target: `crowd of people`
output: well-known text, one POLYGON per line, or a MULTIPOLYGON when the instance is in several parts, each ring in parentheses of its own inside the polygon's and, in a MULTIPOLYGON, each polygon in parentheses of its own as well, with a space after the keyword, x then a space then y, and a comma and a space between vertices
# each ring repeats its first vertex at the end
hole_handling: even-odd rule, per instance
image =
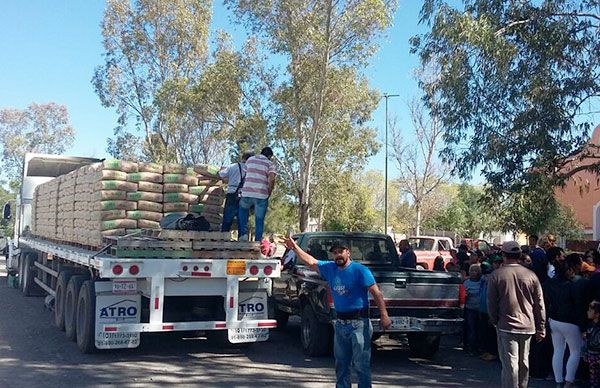
POLYGON ((600 387, 600 253, 596 250, 588 250, 585 254, 573 253, 565 254, 564 250, 556 245, 556 239, 550 234, 539 240, 537 236, 529 236, 529 245, 519 246, 515 241, 510 241, 485 253, 477 250, 470 251, 465 243, 452 253, 453 260, 443 266, 443 259, 437 260, 433 269, 458 272, 463 276, 466 296, 464 316, 463 347, 465 351, 486 361, 501 359, 503 370, 502 377, 503 387, 526 387, 528 377, 548 378, 553 371, 553 378, 559 387, 572 387, 576 378, 589 381, 591 387, 600 387))

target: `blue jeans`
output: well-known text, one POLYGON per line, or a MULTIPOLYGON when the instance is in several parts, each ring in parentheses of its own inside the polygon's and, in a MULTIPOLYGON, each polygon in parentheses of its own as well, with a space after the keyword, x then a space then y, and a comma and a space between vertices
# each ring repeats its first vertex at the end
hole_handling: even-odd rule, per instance
POLYGON ((467 308, 464 308, 464 335, 463 339, 464 343, 464 349, 468 351, 474 352, 479 349, 478 339, 479 319, 479 311, 467 308))
MULTIPOLYGON (((233 193, 231 194, 227 194, 224 209, 222 226, 221 231, 223 232, 227 232, 231 230, 232 224, 235 217, 238 217, 239 208, 237 194, 233 193)), ((238 233, 239 231, 239 220, 238 222, 238 233)))
POLYGON ((353 366, 358 376, 358 388, 364 388, 371 387, 371 372, 370 368, 371 348, 371 340, 373 329, 369 318, 360 318, 362 319, 340 321, 336 320, 334 326, 334 349, 336 376, 336 388, 351 388, 351 366, 353 366))
POLYGON ((239 236, 248 235, 248 222, 250 211, 250 209, 254 207, 255 217, 255 241, 261 241, 264 228, 264 222, 268 206, 268 198, 264 199, 261 199, 249 197, 241 197, 239 204, 239 236))

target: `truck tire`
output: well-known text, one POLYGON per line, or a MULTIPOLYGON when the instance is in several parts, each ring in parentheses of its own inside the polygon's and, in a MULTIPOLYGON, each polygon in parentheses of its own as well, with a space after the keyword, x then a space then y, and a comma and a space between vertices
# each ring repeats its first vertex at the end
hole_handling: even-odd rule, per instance
POLYGON ((68 285, 69 280, 72 276, 72 272, 66 270, 60 272, 57 279, 55 292, 54 315, 55 324, 61 331, 65 331, 65 303, 66 289, 68 285))
POLYGON ((308 356, 323 356, 329 354, 331 350, 331 331, 328 323, 319 322, 313 310, 313 307, 308 304, 303 307, 301 318, 301 342, 304 353, 308 356))
POLYGON ((78 297, 76 318, 76 338, 78 347, 82 353, 87 354, 95 352, 97 349, 95 346, 95 310, 96 300, 95 289, 93 280, 85 280, 82 285, 78 297))
POLYGON ((34 266, 35 258, 32 254, 26 254, 23 261, 22 284, 22 291, 24 295, 28 297, 35 296, 42 296, 43 292, 41 288, 33 281, 37 274, 37 268, 34 266))
POLYGON ((418 357, 429 358, 433 357, 439 349, 441 336, 439 334, 425 333, 409 333, 407 336, 410 350, 413 355, 418 357))
POLYGON ((88 276, 86 275, 74 275, 69 279, 65 293, 64 306, 64 319, 65 333, 68 339, 75 342, 77 338, 76 327, 78 297, 83 283, 87 280, 88 276))

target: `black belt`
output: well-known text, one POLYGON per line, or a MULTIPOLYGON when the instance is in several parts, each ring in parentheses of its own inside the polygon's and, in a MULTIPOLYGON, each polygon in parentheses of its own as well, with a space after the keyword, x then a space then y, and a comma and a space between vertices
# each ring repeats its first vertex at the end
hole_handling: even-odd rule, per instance
POLYGON ((369 318, 369 308, 367 307, 368 308, 359 309, 346 312, 336 312, 337 319, 346 320, 358 319, 363 318, 369 318))

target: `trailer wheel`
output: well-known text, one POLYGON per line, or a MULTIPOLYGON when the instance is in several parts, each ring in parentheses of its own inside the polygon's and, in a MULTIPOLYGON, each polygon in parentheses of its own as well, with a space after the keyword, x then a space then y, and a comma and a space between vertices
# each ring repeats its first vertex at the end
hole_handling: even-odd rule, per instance
POLYGON ((72 271, 65 270, 60 272, 57 279, 55 293, 54 316, 55 324, 61 331, 65 331, 65 301, 66 291, 68 284, 69 280, 72 275, 72 271))
POLYGON ((42 296, 43 292, 39 286, 34 282, 37 273, 37 269, 34 265, 36 258, 31 254, 27 254, 24 256, 23 265, 22 290, 24 295, 28 297, 33 296, 42 296))
POLYGON ((81 352, 85 354, 96 352, 95 341, 95 304, 96 300, 95 295, 95 289, 93 280, 86 280, 81 287, 78 298, 76 319, 77 331, 76 336, 77 340, 77 344, 81 352))
POLYGON ((441 337, 439 334, 425 333, 408 333, 407 338, 408 336, 409 347, 412 354, 419 357, 432 358, 436 354, 439 349, 441 337))
POLYGON ((72 275, 68 282, 65 294, 64 305, 65 333, 68 339, 75 342, 77 338, 76 329, 76 322, 78 298, 82 285, 87 278, 87 275, 72 275))
POLYGON ((329 324, 318 321, 312 307, 308 304, 304 306, 301 317, 301 340, 304 353, 308 356, 323 356, 330 353, 330 342, 331 332, 329 324))

